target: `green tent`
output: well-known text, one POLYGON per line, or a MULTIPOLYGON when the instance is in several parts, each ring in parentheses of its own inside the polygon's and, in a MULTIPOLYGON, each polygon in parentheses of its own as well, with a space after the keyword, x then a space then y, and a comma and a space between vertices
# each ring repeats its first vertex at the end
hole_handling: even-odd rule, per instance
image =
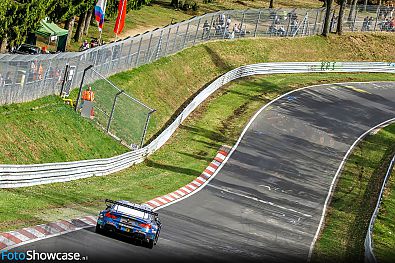
POLYGON ((56 36, 57 38, 57 51, 59 51, 64 52, 66 48, 66 44, 68 32, 68 30, 63 29, 58 26, 54 23, 50 22, 45 21, 47 20, 43 20, 42 19, 40 28, 35 32, 36 34, 46 38, 50 38, 56 36))

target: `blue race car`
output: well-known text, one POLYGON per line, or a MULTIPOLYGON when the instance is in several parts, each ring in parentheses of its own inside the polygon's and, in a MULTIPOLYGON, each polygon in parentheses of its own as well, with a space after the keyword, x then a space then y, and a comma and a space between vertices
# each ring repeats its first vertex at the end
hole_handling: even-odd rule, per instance
POLYGON ((147 206, 143 205, 134 204, 127 201, 114 201, 106 199, 106 209, 100 212, 97 222, 96 229, 96 233, 102 234, 109 232, 129 236, 142 242, 145 243, 148 248, 152 249, 158 240, 162 224, 161 224, 157 213, 147 206))

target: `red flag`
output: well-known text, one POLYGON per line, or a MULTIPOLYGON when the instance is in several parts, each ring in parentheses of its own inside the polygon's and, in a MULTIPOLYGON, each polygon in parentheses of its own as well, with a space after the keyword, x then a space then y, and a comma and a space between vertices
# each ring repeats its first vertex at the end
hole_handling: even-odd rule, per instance
POLYGON ((124 27, 125 20, 126 14, 127 4, 127 0, 120 0, 118 8, 118 14, 114 29, 114 33, 118 35, 119 34, 121 33, 124 27))

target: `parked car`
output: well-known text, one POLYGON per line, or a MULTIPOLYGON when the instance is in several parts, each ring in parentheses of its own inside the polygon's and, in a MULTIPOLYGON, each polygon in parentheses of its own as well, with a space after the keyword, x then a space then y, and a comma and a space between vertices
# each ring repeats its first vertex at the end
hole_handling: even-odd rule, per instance
POLYGON ((31 54, 29 55, 41 54, 41 48, 33 45, 27 44, 21 44, 15 51, 14 49, 14 53, 21 54, 31 54))
POLYGON ((124 200, 118 201, 114 201, 106 199, 106 209, 100 212, 98 218, 96 228, 96 233, 102 234, 109 232, 133 238, 139 240, 151 249, 157 244, 162 224, 161 224, 157 213, 146 205, 142 205, 134 204, 124 200))

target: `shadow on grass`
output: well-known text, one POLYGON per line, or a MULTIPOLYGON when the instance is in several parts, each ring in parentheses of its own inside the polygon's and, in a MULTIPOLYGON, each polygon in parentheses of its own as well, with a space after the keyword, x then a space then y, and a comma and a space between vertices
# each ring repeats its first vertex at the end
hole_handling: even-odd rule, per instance
POLYGON ((159 163, 151 160, 146 160, 145 163, 148 167, 150 167, 158 169, 170 171, 176 173, 183 174, 196 177, 200 175, 202 171, 195 170, 187 168, 185 168, 177 166, 162 164, 159 163))

